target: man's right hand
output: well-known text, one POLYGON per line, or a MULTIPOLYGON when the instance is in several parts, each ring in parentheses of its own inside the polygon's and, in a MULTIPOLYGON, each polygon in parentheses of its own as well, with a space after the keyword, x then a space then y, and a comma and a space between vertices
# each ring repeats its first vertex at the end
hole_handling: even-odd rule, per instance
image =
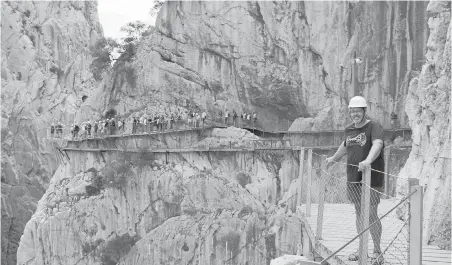
POLYGON ((336 162, 334 159, 334 157, 330 157, 326 158, 326 167, 328 168, 335 162, 336 162))

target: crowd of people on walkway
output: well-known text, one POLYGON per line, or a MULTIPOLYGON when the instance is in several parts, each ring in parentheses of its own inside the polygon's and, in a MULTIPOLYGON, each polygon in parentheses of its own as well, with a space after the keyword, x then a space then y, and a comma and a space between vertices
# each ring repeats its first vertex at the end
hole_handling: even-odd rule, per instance
POLYGON ((210 116, 209 120, 222 124, 236 126, 240 125, 241 127, 250 126, 254 127, 257 121, 257 113, 245 112, 241 113, 239 123, 239 116, 235 110, 230 111, 226 109, 219 112, 218 120, 214 115, 208 115, 206 110, 201 111, 200 109, 188 110, 184 112, 179 109, 177 111, 168 113, 150 113, 148 110, 141 113, 136 113, 127 117, 111 117, 98 120, 91 120, 85 121, 79 124, 75 122, 69 126, 63 125, 60 121, 56 123, 52 123, 50 127, 50 134, 51 138, 63 138, 63 132, 70 133, 71 139, 100 137, 110 135, 124 134, 130 131, 131 134, 158 132, 163 132, 169 130, 174 130, 190 128, 205 128, 208 117, 210 116))
POLYGON ((239 123, 241 127, 247 126, 251 126, 255 127, 255 126, 257 122, 257 114, 256 112, 250 113, 252 112, 246 112, 246 111, 240 114, 240 123, 239 122, 238 115, 234 108, 231 113, 226 109, 224 112, 220 110, 219 113, 219 118, 220 122, 224 121, 224 124, 229 125, 232 121, 232 125, 235 126, 239 125, 239 123))

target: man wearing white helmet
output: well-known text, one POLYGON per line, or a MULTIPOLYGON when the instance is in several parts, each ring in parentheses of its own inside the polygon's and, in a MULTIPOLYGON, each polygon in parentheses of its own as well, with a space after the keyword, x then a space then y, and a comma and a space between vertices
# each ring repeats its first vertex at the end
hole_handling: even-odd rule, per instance
MULTIPOLYGON (((374 252, 372 258, 372 263, 380 264, 384 262, 381 252, 380 244, 382 231, 382 226, 377 214, 380 200, 379 192, 383 191, 384 175, 379 172, 384 172, 384 164, 382 150, 384 143, 384 135, 382 126, 378 123, 370 120, 366 118, 367 102, 363 97, 355 96, 350 101, 348 106, 350 118, 353 123, 345 127, 345 139, 333 156, 326 159, 326 165, 329 166, 334 162, 339 160, 343 155, 347 154, 347 197, 355 206, 357 230, 359 234, 364 229, 360 222, 361 216, 361 187, 362 173, 365 168, 371 166, 371 181, 369 219, 369 224, 376 222, 370 230, 374 245, 374 252)), ((354 261, 358 260, 358 251, 349 255, 348 259, 354 261)))

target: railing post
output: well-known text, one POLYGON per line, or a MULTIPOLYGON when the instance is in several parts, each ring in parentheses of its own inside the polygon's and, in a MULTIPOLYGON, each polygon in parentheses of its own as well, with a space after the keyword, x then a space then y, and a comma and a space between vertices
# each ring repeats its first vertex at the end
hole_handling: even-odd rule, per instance
POLYGON ((389 191, 389 176, 387 172, 389 172, 389 164, 390 150, 390 146, 384 148, 384 164, 385 162, 384 169, 385 173, 384 178, 384 193, 387 195, 385 196, 390 196, 389 191))
POLYGON ((304 228, 305 224, 302 223, 301 225, 302 237, 302 252, 303 256, 305 256, 310 260, 314 260, 314 257, 312 253, 312 242, 310 239, 305 227, 304 228))
POLYGON ((319 184, 318 188, 319 196, 319 201, 317 218, 317 222, 316 237, 315 235, 316 240, 320 240, 322 239, 323 219, 324 208, 325 196, 325 177, 326 177, 323 170, 326 170, 326 163, 325 159, 321 158, 321 164, 320 169, 322 170, 319 175, 319 184))
POLYGON ((306 208, 306 216, 309 217, 310 217, 311 213, 311 189, 312 171, 312 149, 309 149, 308 152, 308 159, 307 163, 308 167, 307 172, 307 180, 306 178, 307 185, 307 189, 306 208))
POLYGON ((409 256, 408 265, 422 265, 422 233, 423 225, 422 221, 423 215, 423 191, 422 186, 419 186, 419 179, 409 178, 409 194, 415 190, 417 191, 411 196, 409 206, 409 248, 408 250, 409 256))
MULTIPOLYGON (((362 173, 361 194, 361 207, 360 211, 361 215, 361 231, 365 229, 369 226, 369 219, 370 197, 370 190, 371 170, 370 166, 364 169, 362 173)), ((359 260, 359 265, 367 265, 368 249, 369 230, 365 231, 360 237, 359 244, 359 253, 360 251, 359 260)))
POLYGON ((299 181, 298 194, 298 203, 297 205, 301 206, 302 204, 303 183, 303 177, 304 163, 304 159, 305 149, 303 148, 302 147, 300 151, 299 168, 298 177, 299 181))

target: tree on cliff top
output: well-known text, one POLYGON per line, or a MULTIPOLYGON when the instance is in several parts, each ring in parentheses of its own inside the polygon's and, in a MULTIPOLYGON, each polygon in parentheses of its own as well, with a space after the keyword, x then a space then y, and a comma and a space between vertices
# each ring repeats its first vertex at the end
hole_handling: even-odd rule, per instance
POLYGON ((116 61, 130 61, 135 54, 137 45, 142 38, 150 35, 153 31, 153 27, 140 21, 133 22, 130 22, 119 29, 127 35, 119 41, 111 38, 100 38, 91 49, 94 59, 90 67, 92 73, 96 81, 101 81, 103 72, 113 65, 116 61))
POLYGON ((90 66, 90 69, 93 74, 93 76, 96 81, 100 81, 102 78, 102 74, 112 63, 115 59, 113 53, 119 46, 118 42, 111 38, 100 38, 96 43, 91 49, 92 55, 95 58, 90 66))
POLYGON ((154 4, 152 8, 150 9, 149 13, 152 17, 156 17, 159 11, 163 5, 165 1, 166 0, 154 0, 154 4))

